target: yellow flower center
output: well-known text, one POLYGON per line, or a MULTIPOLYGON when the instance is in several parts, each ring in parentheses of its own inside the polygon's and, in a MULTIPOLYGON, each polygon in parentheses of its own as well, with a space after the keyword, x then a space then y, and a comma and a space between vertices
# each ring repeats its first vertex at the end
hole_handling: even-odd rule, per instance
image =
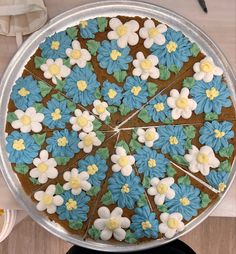
POLYGON ((173 145, 177 145, 178 144, 178 140, 176 136, 170 136, 169 141, 170 144, 173 145))
POLYGON ((109 230, 113 230, 112 231, 120 227, 120 220, 117 218, 111 218, 106 222, 106 226, 109 230))
POLYGON ((87 27, 88 23, 87 21, 80 21, 80 24, 82 28, 83 28, 87 27))
POLYGON ((69 199, 66 204, 66 209, 69 211, 76 209, 77 209, 77 202, 75 200, 71 199, 69 199))
POLYGON ((142 222, 141 226, 142 225, 143 230, 146 230, 152 228, 152 223, 151 225, 150 221, 146 220, 148 221, 142 222))
POLYGON ((127 34, 128 30, 126 26, 124 25, 120 25, 116 30, 117 33, 119 37, 121 37, 127 34))
POLYGON ((204 62, 200 63, 200 69, 202 72, 209 73, 213 72, 213 67, 212 63, 211 63, 208 61, 202 61, 204 62))
POLYGON ((43 173, 47 171, 48 169, 48 165, 46 163, 42 162, 38 164, 37 168, 40 173, 43 173))
POLYGON ((151 169, 152 168, 156 166, 156 160, 154 159, 149 159, 148 161, 148 165, 151 169))
POLYGON ((58 108, 56 108, 54 112, 51 113, 51 116, 54 121, 61 119, 61 117, 62 117, 60 113, 61 113, 61 110, 58 108))
POLYGON ((122 167, 124 167, 128 165, 129 163, 129 161, 128 156, 121 156, 118 160, 118 164, 122 167))
POLYGON ((24 150, 25 148, 24 140, 22 139, 18 139, 20 140, 14 140, 13 145, 13 149, 17 150, 18 151, 24 150))
POLYGON ((73 49, 70 54, 70 57, 74 59, 79 59, 81 56, 81 51, 77 49, 73 49))
POLYGON ((141 61, 140 65, 143 70, 150 70, 153 66, 152 61, 148 59, 145 59, 141 61))
POLYGON ((226 186, 226 184, 222 182, 218 185, 218 189, 221 193, 222 192, 225 190, 226 186))
POLYGON ((181 109, 183 109, 187 107, 188 105, 188 99, 183 97, 181 97, 177 99, 176 102, 176 106, 181 109))
POLYGON ((161 183, 158 183, 156 188, 158 193, 161 194, 161 195, 166 193, 168 189, 168 186, 166 184, 159 182, 161 183))
POLYGON ((55 76, 59 74, 60 72, 60 67, 56 64, 51 64, 48 68, 49 71, 52 76, 55 76))
POLYGON ((21 123, 24 125, 30 125, 31 123, 31 117, 27 116, 28 115, 23 115, 20 119, 21 123))
POLYGON ((58 146, 59 146, 63 147, 67 145, 68 141, 66 137, 62 137, 58 139, 57 142, 58 146))
POLYGON ((145 140, 148 141, 153 141, 155 138, 156 137, 155 132, 151 131, 146 131, 145 136, 145 140))
POLYGON ((4 210, 2 209, 0 209, 0 216, 4 215, 4 210))
POLYGON ((45 194, 42 200, 42 202, 46 205, 48 205, 52 204, 53 200, 53 196, 49 195, 50 194, 45 194))
POLYGON ((80 183, 80 178, 78 177, 71 177, 70 182, 69 180, 69 184, 72 189, 76 189, 80 188, 81 184, 80 183))
POLYGON ((198 153, 197 158, 197 162, 201 164, 207 164, 209 160, 209 158, 207 154, 203 153, 198 153))
POLYGON ((179 225, 179 224, 178 220, 174 218, 169 218, 167 222, 168 227, 172 229, 177 229, 179 225))
POLYGON ((158 103, 154 105, 154 109, 155 108, 157 112, 163 111, 164 109, 164 104, 162 103, 158 103))
POLYGON ((174 41, 169 41, 169 42, 166 46, 167 51, 170 53, 175 52, 178 46, 174 41))
POLYGON ((190 204, 190 200, 186 197, 184 197, 180 199, 180 203, 184 206, 188 206, 190 204))
POLYGON ((113 99, 117 94, 117 92, 113 89, 109 89, 108 93, 108 97, 111 99, 113 99))
POLYGON ((82 80, 78 80, 80 81, 77 81, 77 87, 79 91, 83 91, 87 88, 87 84, 86 81, 82 80))
POLYGON ((135 96, 139 96, 138 95, 142 89, 140 86, 135 87, 137 86, 133 86, 131 90, 131 91, 135 96))
POLYGON ((206 90, 206 94, 207 96, 210 100, 214 100, 219 94, 219 92, 215 87, 211 87, 213 88, 206 90))
POLYGON ((216 138, 220 138, 224 137, 225 133, 226 132, 222 132, 216 129, 214 130, 215 136, 216 138))
POLYGON ((85 138, 83 140, 84 145, 87 146, 91 146, 93 143, 93 137, 92 137, 89 135, 85 136, 85 138))
POLYGON ((159 33, 158 29, 154 27, 152 29, 151 27, 148 31, 148 34, 150 38, 155 38, 159 33))
POLYGON ((83 116, 79 116, 81 117, 77 117, 77 123, 80 127, 84 128, 83 127, 87 126, 88 122, 87 118, 83 116))
POLYGON ((24 97, 25 96, 29 95, 30 93, 27 89, 23 87, 24 88, 21 88, 18 92, 18 94, 24 97))
POLYGON ((60 46, 60 42, 58 41, 52 41, 51 45, 51 49, 56 50, 58 50, 60 46))
POLYGON ((110 58, 114 61, 116 61, 118 58, 119 57, 122 55, 120 52, 116 50, 112 50, 112 52, 110 54, 110 58))
POLYGON ((87 172, 89 175, 93 175, 98 171, 98 167, 94 164, 90 165, 87 167, 87 172))
POLYGON ((103 105, 99 104, 101 105, 97 105, 95 108, 98 114, 103 114, 106 110, 106 109, 103 105))
POLYGON ((121 189, 121 192, 124 193, 129 193, 130 189, 129 190, 129 185, 128 184, 124 184, 121 189))

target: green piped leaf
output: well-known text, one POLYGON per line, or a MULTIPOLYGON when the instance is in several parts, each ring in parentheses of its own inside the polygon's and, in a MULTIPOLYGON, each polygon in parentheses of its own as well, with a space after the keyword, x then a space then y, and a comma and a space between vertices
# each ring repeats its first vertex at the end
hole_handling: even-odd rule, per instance
POLYGON ((107 205, 107 206, 115 203, 114 202, 112 199, 112 193, 109 191, 107 192, 102 196, 101 201, 103 205, 107 205))
POLYGON ((125 71, 117 71, 116 73, 115 71, 113 75, 115 79, 119 82, 123 82, 125 79, 127 75, 127 72, 125 71))
POLYGON ((218 119, 218 115, 214 112, 209 113, 205 114, 205 119, 206 121, 210 121, 217 120, 218 119))
POLYGON ((79 220, 77 221, 71 221, 70 219, 69 224, 69 226, 71 229, 78 230, 82 228, 83 226, 83 222, 79 220))
POLYGON ((97 131, 95 132, 98 139, 102 142, 105 140, 105 134, 100 131, 97 131))
POLYGON ((166 205, 165 204, 163 205, 158 205, 157 208, 160 212, 165 213, 163 212, 168 212, 168 209, 166 205))
POLYGON ((231 165, 229 161, 228 160, 224 160, 226 161, 221 162, 219 167, 218 170, 221 171, 230 172, 231 168, 231 165))
POLYGON ((55 88, 60 91, 63 91, 64 86, 66 82, 65 80, 61 80, 57 78, 56 77, 57 84, 55 88))
POLYGON ((134 128, 132 131, 132 139, 137 139, 138 135, 137 134, 137 128, 134 128))
POLYGON ((189 164, 185 158, 183 156, 179 155, 175 155, 171 157, 173 158, 172 159, 176 162, 181 165, 188 166, 189 166, 189 164))
POLYGON ((189 125, 189 126, 184 127, 184 132, 187 138, 192 139, 195 137, 196 133, 196 129, 193 125, 189 125))
POLYGON ((44 142, 46 137, 46 133, 42 134, 33 134, 33 138, 38 145, 41 146, 44 142))
POLYGON ((97 88, 94 95, 96 99, 100 99, 102 96, 99 88, 97 88))
POLYGON ((145 176, 144 177, 142 183, 143 187, 145 188, 149 188, 150 186, 150 178, 149 178, 145 176))
POLYGON ((39 113, 43 111, 44 107, 42 103, 35 103, 33 106, 35 109, 37 113, 39 113))
POLYGON ((130 151, 128 144, 123 140, 121 140, 117 143, 116 147, 120 147, 119 146, 124 148, 127 154, 131 152, 130 151))
POLYGON ((171 118, 165 118, 163 122, 163 123, 168 124, 172 124, 173 123, 173 119, 171 118))
POLYGON ((179 69, 176 65, 171 65, 169 68, 170 71, 176 74, 180 71, 180 67, 179 69))
POLYGON ((74 112, 76 108, 76 104, 73 102, 69 100, 67 100, 67 103, 66 101, 68 109, 72 112, 74 112))
POLYGON ((62 184, 61 186, 58 182, 56 185, 56 189, 55 194, 58 195, 62 195, 60 194, 64 193, 64 188, 63 190, 62 184))
POLYGON ((191 184, 191 181, 188 175, 184 175, 186 176, 182 176, 178 178, 178 184, 182 184, 189 185, 191 184))
POLYGON ((152 82, 147 82, 147 84, 148 92, 149 96, 154 96, 158 88, 157 84, 156 84, 152 82))
POLYGON ((126 231, 125 242, 132 244, 136 243, 137 241, 137 239, 135 238, 133 233, 129 230, 126 231))
POLYGON ((210 199, 208 194, 206 193, 201 192, 200 196, 201 198, 201 206, 202 208, 206 208, 211 201, 211 199, 210 199))
POLYGON ((97 240, 100 238, 101 231, 97 229, 93 226, 88 230, 88 233, 92 239, 97 240))
POLYGON ((119 107, 119 110, 122 116, 124 116, 128 114, 131 110, 129 107, 123 104, 122 103, 119 107))
POLYGON ((107 116, 104 122, 105 124, 109 125, 111 121, 111 120, 110 116, 107 116))
POLYGON ((146 109, 143 109, 139 112, 138 117, 138 118, 142 120, 143 122, 148 123, 151 121, 151 117, 149 115, 146 109))
POLYGON ((38 69, 39 69, 42 64, 45 64, 47 59, 37 56, 34 57, 35 68, 38 69))
POLYGON ((219 151, 220 156, 223 157, 229 158, 231 157, 234 150, 234 146, 231 144, 227 147, 221 148, 219 151))
POLYGON ((187 139, 184 145, 184 147, 187 151, 187 149, 191 149, 192 147, 192 139, 187 139))
POLYGON ((29 169, 29 167, 27 165, 23 164, 16 164, 16 166, 14 168, 17 173, 22 174, 24 175, 28 173, 29 169))
POLYGON ((177 173, 175 169, 173 168, 171 164, 170 163, 167 167, 167 171, 166 172, 168 176, 168 177, 172 177, 177 173))
POLYGON ((66 100, 64 99, 66 98, 59 93, 55 93, 57 94, 53 94, 52 97, 59 101, 61 101, 66 100))
POLYGON ((70 59, 71 58, 66 58, 68 59, 63 59, 63 65, 68 66, 66 67, 71 68, 70 59))
POLYGON ((29 177, 29 179, 33 185, 40 185, 39 181, 38 180, 38 179, 31 177, 29 177))
POLYGON ((100 32, 104 32, 107 26, 108 22, 106 18, 104 17, 98 17, 97 20, 99 31, 100 32))
POLYGON ((191 54, 192 52, 192 56, 196 57, 199 53, 200 51, 200 49, 196 43, 193 43, 191 48, 190 49, 191 54))
POLYGON ((66 32, 69 37, 73 40, 77 37, 78 32, 78 28, 76 27, 70 27, 66 29, 66 32))
POLYGON ((15 113, 13 112, 8 112, 7 115, 7 122, 11 123, 16 120, 18 119, 15 113))
POLYGON ((142 147, 142 146, 139 142, 134 139, 131 139, 130 144, 129 142, 130 150, 133 151, 131 152, 136 151, 142 147))
POLYGON ((87 62, 87 65, 85 65, 89 68, 90 68, 91 71, 95 71, 94 70, 93 66, 91 62, 87 62))
POLYGON ((96 153, 98 155, 103 159, 106 160, 109 158, 109 152, 108 148, 99 148, 96 153))
POLYGON ((118 108, 115 106, 108 106, 107 109, 110 113, 114 113, 118 111, 118 108))
POLYGON ((52 89, 52 87, 51 87, 44 82, 42 81, 38 81, 38 85, 40 90, 40 92, 42 96, 43 97, 44 97, 49 94, 52 89))
POLYGON ((92 122, 93 124, 93 130, 95 131, 99 129, 101 129, 99 128, 103 125, 102 124, 99 120, 95 118, 96 119, 92 122))
POLYGON ((166 66, 160 65, 159 68, 160 72, 160 76, 159 79, 162 80, 168 80, 170 77, 170 72, 166 66))
POLYGON ((56 157, 54 158, 56 161, 58 166, 59 165, 67 165, 68 161, 69 163, 70 158, 68 157, 56 157))
POLYGON ((137 206, 140 207, 142 207, 146 205, 147 203, 146 197, 145 194, 142 194, 137 202, 137 206))
POLYGON ((88 40, 86 44, 89 52, 90 52, 91 55, 95 56, 99 47, 100 47, 100 42, 98 42, 94 40, 88 40))
POLYGON ((185 87, 189 89, 191 89, 194 85, 195 83, 195 79, 192 77, 186 77, 183 82, 183 87, 185 87))
POLYGON ((100 187, 98 186, 93 186, 90 190, 86 192, 87 195, 92 196, 96 196, 100 190, 100 187))

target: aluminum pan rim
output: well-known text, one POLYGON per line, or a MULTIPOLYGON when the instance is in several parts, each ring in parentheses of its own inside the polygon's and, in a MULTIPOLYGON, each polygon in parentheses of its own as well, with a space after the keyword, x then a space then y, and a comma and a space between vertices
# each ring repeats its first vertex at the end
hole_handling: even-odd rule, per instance
MULTIPOLYGON (((12 86, 17 77, 21 74, 24 65, 43 39, 54 32, 76 24, 79 20, 92 18, 98 16, 114 16, 118 15, 135 16, 145 16, 154 18, 166 23, 171 26, 179 29, 192 40, 197 42, 206 54, 211 55, 216 63, 222 67, 229 87, 232 93, 232 99, 235 107, 236 97, 236 93, 233 85, 236 81, 233 71, 224 55, 210 38, 195 25, 185 18, 165 8, 143 2, 121 1, 104 1, 80 6, 61 14, 54 18, 43 27, 28 38, 14 56, 8 66, 1 80, 0 103, 0 122, 5 123, 6 119, 7 106, 12 86)), ((0 164, 3 175, 12 193, 19 203, 35 221, 51 233, 62 239, 83 247, 101 251, 114 252, 128 252, 142 250, 162 245, 174 240, 187 233, 198 225, 209 216, 212 211, 216 208, 225 196, 233 181, 236 172, 235 159, 233 164, 227 189, 221 196, 218 202, 210 207, 199 216, 189 223, 187 225, 185 230, 171 239, 166 239, 154 240, 136 245, 116 244, 97 242, 91 240, 87 241, 83 241, 81 237, 69 234, 66 230, 52 222, 45 216, 38 212, 30 197, 25 194, 18 179, 16 174, 11 170, 11 164, 9 163, 5 149, 5 124, 1 124, 0 129, 1 146, 0 153, 0 164)))

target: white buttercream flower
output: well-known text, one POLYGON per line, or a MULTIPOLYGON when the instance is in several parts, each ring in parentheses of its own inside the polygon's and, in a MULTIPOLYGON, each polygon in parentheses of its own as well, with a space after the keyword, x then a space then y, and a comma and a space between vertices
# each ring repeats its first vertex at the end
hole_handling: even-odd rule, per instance
POLYGON ((91 184, 87 181, 89 178, 89 174, 85 171, 78 173, 78 169, 74 168, 70 171, 68 171, 64 172, 63 177, 65 181, 67 181, 68 182, 63 185, 63 189, 67 190, 71 190, 72 194, 74 195, 78 195, 80 194, 82 190, 87 191, 89 191, 91 188, 91 184))
POLYGON ((156 79, 159 77, 160 73, 158 68, 156 67, 159 61, 157 56, 153 55, 150 55, 146 58, 145 58, 143 53, 139 51, 136 55, 136 59, 132 61, 135 68, 134 68, 133 72, 132 72, 134 76, 141 76, 142 81, 143 80, 147 80, 149 76, 154 79, 156 79))
POLYGON ((106 207, 103 206, 98 209, 98 214, 100 218, 96 219, 94 222, 94 227, 101 232, 100 238, 103 240, 107 240, 111 239, 112 235, 116 240, 120 241, 124 240, 126 235, 126 231, 122 228, 129 228, 130 224, 130 220, 126 217, 122 217, 123 211, 120 207, 118 207, 114 208, 112 212, 106 207))
POLYGON ((78 131, 82 130, 87 133, 92 131, 93 129, 93 123, 92 123, 95 119, 96 118, 92 115, 90 115, 88 111, 86 111, 82 112, 80 109, 76 109, 74 113, 75 115, 70 118, 70 123, 72 124, 72 128, 74 131, 78 131))
POLYGON ((220 161, 216 158, 214 152, 212 148, 208 146, 202 146, 199 151, 199 149, 196 146, 192 145, 192 148, 188 150, 189 154, 187 154, 183 157, 189 162, 189 170, 194 173, 201 172, 201 174, 205 176, 209 174, 210 170, 210 168, 216 168, 220 165, 220 161))
POLYGON ((79 135, 80 140, 82 140, 78 143, 78 147, 84 151, 86 153, 90 153, 92 150, 93 146, 100 146, 101 144, 101 142, 96 135, 96 133, 94 132, 87 133, 83 132, 82 131, 79 135))
POLYGON ((46 190, 47 191, 39 191, 35 192, 34 197, 39 202, 36 207, 38 209, 36 210, 42 211, 47 210, 47 213, 52 214, 56 212, 56 210, 57 206, 61 206, 62 205, 64 201, 62 197, 58 195, 55 195, 56 188, 55 185, 49 185, 46 190))
POLYGON ((137 129, 138 141, 142 143, 146 143, 144 144, 148 147, 152 147, 155 141, 159 138, 159 134, 157 133, 155 128, 154 127, 150 127, 152 128, 149 128, 145 130, 141 128, 139 128, 137 129))
POLYGON ((210 57, 206 57, 199 62, 198 62, 193 65, 193 69, 195 73, 193 77, 194 77, 195 80, 202 80, 207 83, 212 81, 214 75, 219 76, 223 74, 223 70, 219 67, 215 66, 215 65, 212 58, 210 57))
POLYGON ((19 109, 18 109, 14 112, 18 120, 14 120, 11 124, 14 129, 20 129, 21 132, 26 133, 30 132, 31 131, 37 133, 41 131, 42 130, 42 126, 41 123, 44 119, 44 115, 41 113, 37 113, 34 107, 28 107, 25 112, 19 109))
POLYGON ((161 180, 156 177, 153 177, 150 182, 151 186, 147 191, 149 195, 154 196, 154 201, 156 205, 163 205, 166 198, 167 199, 173 199, 175 196, 175 192, 174 190, 170 188, 173 183, 174 185, 174 178, 170 177, 168 177, 161 179, 161 180))
POLYGON ((81 46, 79 41, 78 40, 74 40, 72 43, 72 48, 70 48, 66 49, 66 54, 70 59, 70 64, 72 65, 77 64, 80 68, 84 68, 86 65, 88 63, 86 62, 91 60, 91 55, 87 49, 81 49, 81 46))
POLYGON ((123 24, 122 23, 118 18, 113 18, 109 21, 109 25, 112 30, 113 31, 108 32, 107 36, 109 40, 117 40, 117 45, 121 48, 125 48, 128 44, 132 46, 136 45, 138 42, 139 41, 139 37, 137 33, 139 26, 138 22, 134 20, 129 21, 123 24))
POLYGON ((31 169, 29 175, 34 178, 38 178, 39 183, 43 184, 47 182, 49 178, 50 179, 55 179, 58 175, 58 170, 56 169, 57 163, 54 158, 49 158, 49 154, 48 154, 47 150, 42 150, 40 153, 39 158, 35 158, 33 161, 35 168, 31 169))
POLYGON ((175 89, 172 89, 170 92, 170 97, 167 98, 167 103, 170 108, 172 108, 172 113, 171 111, 172 117, 175 121, 176 120, 180 118, 181 116, 185 119, 189 119, 191 117, 192 113, 192 111, 196 109, 197 105, 197 104, 193 99, 189 98, 188 99, 189 93, 189 89, 185 87, 183 88, 179 94, 179 91, 175 89))
POLYGON ((93 107, 92 111, 94 114, 99 116, 100 120, 105 121, 106 117, 109 116, 110 116, 110 112, 107 110, 108 104, 106 102, 102 102, 99 100, 95 100, 93 103, 94 109, 93 107))
POLYGON ((155 24, 151 19, 144 21, 144 27, 140 29, 139 34, 141 38, 145 39, 144 44, 145 48, 150 48, 154 43, 158 45, 163 45, 165 42, 165 36, 162 34, 167 31, 167 26, 163 24, 158 24, 160 25, 155 26, 155 24))
POLYGON ((44 73, 44 77, 47 79, 52 79, 53 84, 57 84, 57 79, 62 80, 60 79, 67 77, 70 73, 71 71, 72 70, 63 64, 63 60, 60 58, 59 58, 54 61, 53 59, 47 59, 46 63, 41 65, 40 68, 44 73))
POLYGON ((183 218, 183 216, 179 213, 174 213, 170 214, 166 213, 162 213, 160 216, 160 218, 162 222, 159 226, 159 232, 165 235, 165 237, 170 238, 172 238, 175 234, 184 230, 184 223, 182 222, 183 218))
POLYGON ((112 167, 112 169, 114 172, 118 172, 121 171, 122 175, 127 176, 128 176, 131 174, 132 170, 132 166, 135 162, 135 160, 134 156, 128 155, 123 147, 117 147, 116 150, 116 154, 114 154, 111 156, 111 160, 114 164, 115 163, 112 167))

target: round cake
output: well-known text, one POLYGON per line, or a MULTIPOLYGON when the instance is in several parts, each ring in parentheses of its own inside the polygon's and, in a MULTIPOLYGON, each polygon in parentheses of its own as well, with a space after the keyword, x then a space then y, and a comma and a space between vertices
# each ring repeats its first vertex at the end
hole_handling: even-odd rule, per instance
POLYGON ((191 40, 182 33, 157 20, 142 17, 115 16, 117 17, 102 17, 81 21, 77 25, 52 34, 43 40, 25 66, 21 75, 14 84, 9 101, 6 128, 6 148, 10 162, 24 190, 44 216, 60 225, 71 234, 78 235, 84 240, 93 239, 97 241, 122 242, 134 244, 155 239, 172 238, 182 232, 189 223, 218 201, 227 186, 232 164, 234 159, 235 129, 235 112, 231 97, 231 92, 225 80, 222 68, 213 61, 212 56, 205 55, 196 43, 191 40))

